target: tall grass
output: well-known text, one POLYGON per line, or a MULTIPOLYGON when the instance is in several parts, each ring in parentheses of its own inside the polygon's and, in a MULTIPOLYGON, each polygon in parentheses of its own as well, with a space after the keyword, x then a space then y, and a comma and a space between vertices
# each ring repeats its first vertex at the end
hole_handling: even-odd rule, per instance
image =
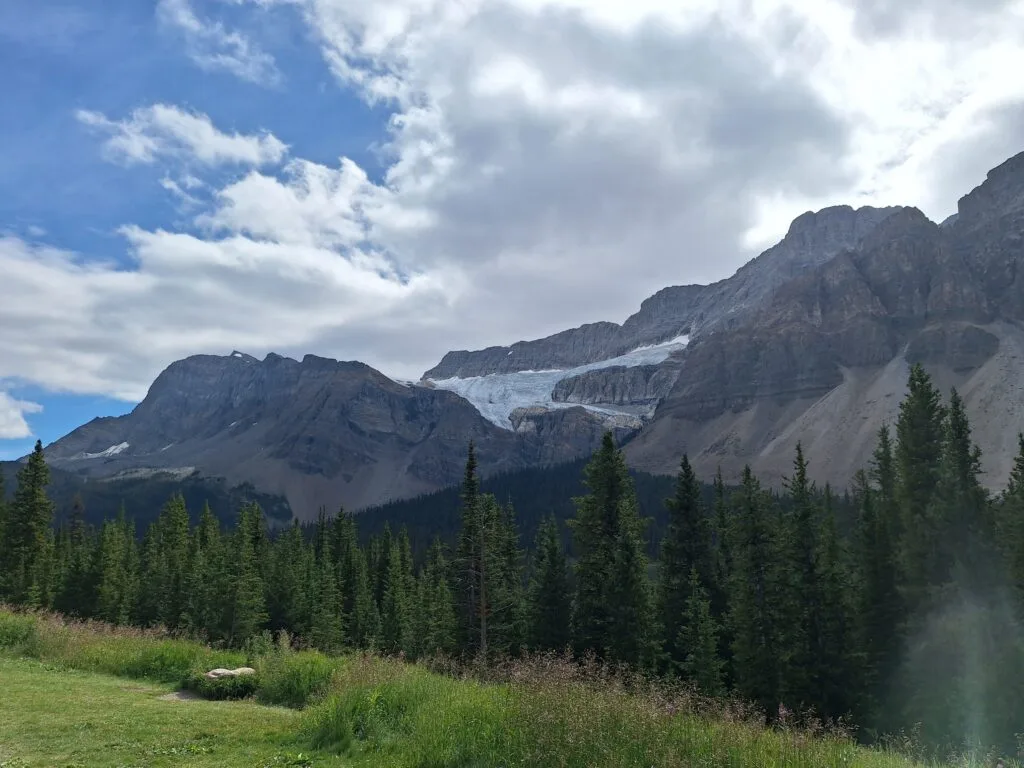
POLYGON ((289 637, 261 638, 245 652, 220 651, 161 632, 66 620, 52 614, 15 614, 0 608, 0 651, 33 657, 57 666, 179 683, 213 667, 251 665, 257 670, 246 691, 265 703, 304 708, 299 739, 313 748, 341 754, 354 766, 386 765, 401 768, 628 768, 694 768, 698 767, 757 768, 912 768, 922 766, 895 752, 860 748, 840 729, 809 724, 768 729, 756 712, 736 703, 704 700, 685 687, 671 688, 619 670, 553 656, 541 656, 495 665, 465 668, 438 658, 417 666, 364 653, 332 658, 313 651, 294 651, 289 637))

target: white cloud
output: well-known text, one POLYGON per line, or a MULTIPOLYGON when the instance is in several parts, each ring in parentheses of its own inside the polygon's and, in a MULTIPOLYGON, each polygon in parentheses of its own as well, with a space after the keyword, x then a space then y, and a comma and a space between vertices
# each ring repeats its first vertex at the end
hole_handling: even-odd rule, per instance
MULTIPOLYGON (((177 107, 163 104, 156 105, 135 109, 127 120, 115 121, 98 112, 78 109, 76 116, 81 123, 109 136, 104 143, 104 152, 112 159, 129 164, 138 163, 149 164, 155 162, 159 156, 179 156, 209 166, 229 163, 253 165, 277 164, 287 155, 288 147, 269 132, 258 135, 226 134, 215 128, 207 116, 185 111, 177 107)), ((193 185, 200 181, 193 176, 189 176, 193 185)))
POLYGON ((177 30, 184 36, 187 54, 197 65, 206 70, 221 70, 226 71, 246 81, 269 86, 277 85, 283 79, 273 57, 259 48, 240 32, 227 30, 222 23, 202 20, 195 14, 188 0, 159 0, 157 7, 157 16, 162 23, 177 30))
MULTIPOLYGON (((1011 154, 1024 126, 1024 86, 1012 74, 1024 68, 1020 6, 987 0, 967 24, 942 23, 934 5, 914 1, 903 14, 875 17, 853 0, 631 0, 465 0, 258 0, 260 6, 293 5, 307 22, 328 65, 344 86, 394 113, 382 148, 386 170, 379 183, 348 158, 326 166, 297 157, 278 169, 287 151, 277 138, 221 134, 206 117, 163 106, 143 108, 121 123, 87 112, 82 119, 110 133, 106 150, 125 161, 150 162, 166 154, 195 159, 201 165, 235 162, 260 168, 220 185, 203 177, 166 176, 170 192, 196 200, 195 234, 127 227, 123 230, 135 270, 89 264, 73 255, 7 239, 0 247, 0 377, 15 375, 52 387, 138 398, 160 367, 195 352, 314 353, 367 362, 395 375, 415 377, 450 348, 471 348, 542 335, 587 321, 623 318, 659 287, 724 278, 760 247, 781 236, 795 214, 835 203, 913 204, 942 219, 985 172, 1011 154)), ((164 1, 165 12, 184 10, 179 28, 207 29, 186 6, 164 1)), ((966 0, 942 0, 941 6, 970 7, 966 0)))
POLYGON ((32 436, 32 431, 25 418, 26 414, 38 413, 42 411, 42 406, 32 402, 16 400, 7 393, 0 389, 0 439, 24 439, 32 436))

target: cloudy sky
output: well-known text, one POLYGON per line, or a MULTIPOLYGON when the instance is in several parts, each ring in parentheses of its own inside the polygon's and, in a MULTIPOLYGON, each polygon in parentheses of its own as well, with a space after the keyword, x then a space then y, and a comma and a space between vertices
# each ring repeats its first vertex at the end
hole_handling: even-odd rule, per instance
POLYGON ((1024 3, 999 0, 406 0, 6 0, 0 3, 0 395, 0 459, 22 454, 36 435, 49 442, 92 416, 127 412, 168 362, 195 353, 305 354, 364 360, 393 376, 416 378, 446 351, 533 338, 600 318, 621 321, 648 295, 667 285, 720 279, 782 235, 795 214, 833 204, 914 204, 938 221, 995 165, 1024 148, 1024 3))

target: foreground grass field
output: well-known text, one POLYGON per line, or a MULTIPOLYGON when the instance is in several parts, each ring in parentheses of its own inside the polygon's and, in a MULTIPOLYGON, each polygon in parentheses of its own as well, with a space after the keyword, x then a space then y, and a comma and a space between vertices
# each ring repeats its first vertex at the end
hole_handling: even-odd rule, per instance
POLYGON ((336 659, 267 645, 246 656, 214 651, 198 644, 137 631, 65 622, 54 616, 22 616, 0 610, 0 766, 393 766, 397 768, 644 768, 723 767, 736 768, 914 768, 915 764, 898 755, 862 749, 838 735, 764 729, 748 717, 725 709, 707 711, 654 690, 631 690, 622 680, 579 668, 557 659, 539 659, 507 667, 491 682, 439 674, 401 662, 360 655, 336 659), (180 701, 161 698, 212 666, 236 666, 248 660, 258 669, 250 690, 219 693, 251 696, 243 701, 180 701))
POLYGON ((0 677, 3 693, 0 697, 0 762, 4 768, 50 767, 193 766, 255 767, 262 766, 345 765, 341 759, 317 754, 315 763, 300 756, 295 740, 301 715, 293 710, 244 702, 179 701, 162 698, 176 687, 57 667, 34 660, 0 656, 0 677))

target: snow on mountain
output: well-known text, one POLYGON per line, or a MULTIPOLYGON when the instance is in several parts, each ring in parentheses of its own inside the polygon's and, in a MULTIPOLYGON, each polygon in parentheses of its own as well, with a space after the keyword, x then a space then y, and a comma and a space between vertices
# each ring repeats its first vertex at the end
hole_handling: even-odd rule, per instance
POLYGON ((118 455, 129 448, 129 443, 123 442, 116 445, 111 446, 101 452, 95 453, 85 453, 81 454, 80 458, 85 459, 106 458, 118 455))
MULTIPOLYGON (((673 353, 685 348, 689 341, 689 335, 683 335, 665 342, 639 347, 616 357, 572 368, 492 374, 465 378, 454 377, 440 380, 424 379, 423 384, 459 394, 475 406, 485 418, 500 427, 513 430, 510 416, 515 409, 527 407, 561 408, 582 407, 571 403, 555 403, 551 396, 556 384, 563 379, 595 370, 614 367, 634 367, 661 363, 673 353)), ((610 415, 621 412, 614 409, 587 405, 583 407, 594 412, 610 415)))

